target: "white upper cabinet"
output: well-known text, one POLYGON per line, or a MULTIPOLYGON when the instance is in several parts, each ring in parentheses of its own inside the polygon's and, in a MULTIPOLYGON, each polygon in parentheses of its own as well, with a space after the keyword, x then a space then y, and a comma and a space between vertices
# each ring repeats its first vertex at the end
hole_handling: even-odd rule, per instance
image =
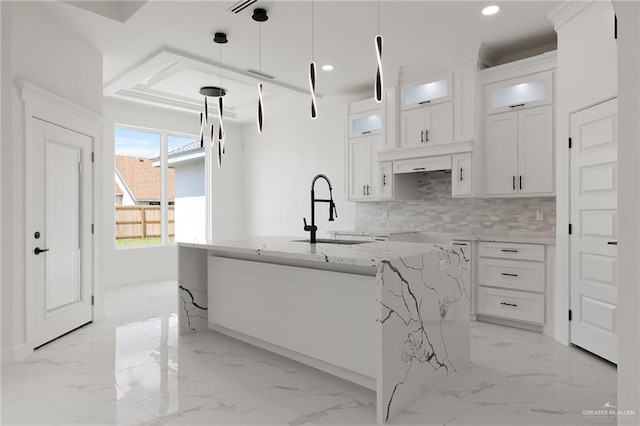
POLYGON ((401 148, 408 148, 440 144, 453 142, 453 106, 450 102, 442 104, 402 111, 401 116, 401 148))
POLYGON ((553 100, 553 85, 552 70, 515 78, 487 85, 485 89, 486 109, 487 114, 497 113, 517 109, 534 107, 542 105, 551 104, 553 100))
POLYGON ((443 73, 425 77, 423 77, 404 82, 402 86, 401 109, 408 109, 452 100, 453 95, 452 78, 452 73, 443 73))
POLYGON ((552 105, 517 111, 506 112, 487 116, 486 125, 486 181, 487 195, 493 196, 514 195, 554 195, 554 175, 553 128, 552 105))
POLYGON ((456 154, 452 155, 452 197, 468 197, 473 195, 472 188, 472 172, 471 168, 472 164, 472 153, 464 153, 462 154, 456 154))
POLYGON ((369 134, 376 134, 381 133, 383 126, 383 117, 381 109, 376 111, 372 111, 356 114, 349 115, 349 137, 356 137, 369 134))

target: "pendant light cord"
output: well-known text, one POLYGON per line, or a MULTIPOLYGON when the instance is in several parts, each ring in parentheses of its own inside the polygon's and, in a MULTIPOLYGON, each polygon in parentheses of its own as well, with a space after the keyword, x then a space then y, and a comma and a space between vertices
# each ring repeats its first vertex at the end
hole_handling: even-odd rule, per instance
POLYGON ((313 62, 315 57, 314 52, 314 2, 315 1, 311 0, 311 49, 312 54, 311 57, 312 62, 313 62))
POLYGON ((259 24, 259 70, 262 71, 262 56, 261 39, 261 28, 262 24, 260 22, 259 24))
POLYGON ((379 36, 380 32, 380 0, 378 0, 377 3, 377 33, 379 36))

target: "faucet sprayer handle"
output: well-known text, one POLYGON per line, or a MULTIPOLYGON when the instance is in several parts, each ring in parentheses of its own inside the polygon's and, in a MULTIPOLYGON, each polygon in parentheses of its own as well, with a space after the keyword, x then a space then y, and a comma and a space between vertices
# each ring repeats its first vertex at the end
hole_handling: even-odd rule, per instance
MULTIPOLYGON (((334 221, 335 204, 332 199, 331 201, 330 199, 329 206, 329 221, 334 221)), ((337 218, 337 213, 336 216, 337 218)))

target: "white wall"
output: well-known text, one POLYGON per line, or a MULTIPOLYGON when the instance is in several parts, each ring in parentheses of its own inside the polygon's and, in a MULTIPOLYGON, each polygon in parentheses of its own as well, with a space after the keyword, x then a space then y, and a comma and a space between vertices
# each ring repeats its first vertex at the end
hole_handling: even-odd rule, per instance
MULTIPOLYGON (((265 104, 264 134, 258 134, 254 123, 244 126, 243 133, 246 146, 244 154, 245 166, 245 231, 248 236, 273 235, 308 236, 303 229, 303 216, 310 224, 310 195, 311 181, 316 174, 323 173, 331 180, 338 216, 335 222, 328 222, 328 205, 322 203, 316 204, 316 221, 319 237, 326 237, 326 230, 353 229, 355 224, 353 203, 347 202, 345 167, 345 147, 347 108, 345 103, 335 105, 323 100, 318 103, 318 118, 312 121, 309 116, 309 99, 301 96, 291 96, 273 105, 265 104)), ((317 181, 316 186, 316 196, 324 198, 329 193, 325 182, 317 181)))
POLYGON ((24 107, 16 81, 26 80, 74 102, 98 114, 102 113, 102 54, 86 42, 79 38, 70 30, 54 21, 36 2, 1 2, 2 12, 2 84, 3 94, 2 147, 2 223, 2 336, 1 340, 3 364, 26 354, 25 317, 26 308, 25 293, 25 216, 29 213, 24 210, 25 196, 25 162, 24 107))
MULTIPOLYGON (((101 150, 96 153, 96 175, 102 177, 99 209, 102 213, 101 225, 102 251, 101 267, 104 286, 173 279, 177 276, 177 250, 175 246, 135 248, 115 248, 114 222, 115 218, 114 205, 114 129, 117 124, 143 127, 197 135, 199 128, 199 114, 188 114, 104 98, 104 144, 101 150)), ((227 150, 225 166, 222 170, 215 170, 213 175, 214 195, 218 200, 214 209, 214 220, 223 224, 225 234, 232 236, 240 235, 242 227, 242 155, 240 145, 240 127, 232 123, 224 123, 227 134, 227 150)))
MULTIPOLYGON (((615 96, 617 92, 617 52, 616 43, 613 37, 614 29, 613 8, 609 1, 597 1, 590 4, 576 16, 560 25, 556 22, 556 31, 558 35, 558 55, 556 109, 556 123, 557 229, 557 270, 554 296, 555 304, 555 338, 568 345, 569 339, 569 326, 567 313, 569 305, 569 243, 568 228, 570 211, 569 206, 569 158, 568 143, 570 114, 615 96)), ((586 2, 572 2, 574 7, 584 8, 586 2)))
POLYGON ((638 166, 640 162, 640 85, 638 79, 640 72, 640 6, 639 2, 617 1, 614 3, 618 20, 618 119, 618 150, 619 182, 629 182, 629 185, 621 185, 618 197, 620 226, 619 249, 619 321, 620 327, 619 338, 618 391, 617 405, 620 409, 635 410, 636 417, 618 418, 618 424, 638 424, 640 413, 640 324, 640 287, 638 279, 640 275, 640 173, 638 166))
POLYGON ((198 241, 205 238, 206 220, 205 177, 204 159, 200 158, 195 160, 175 165, 175 240, 182 242, 198 241))

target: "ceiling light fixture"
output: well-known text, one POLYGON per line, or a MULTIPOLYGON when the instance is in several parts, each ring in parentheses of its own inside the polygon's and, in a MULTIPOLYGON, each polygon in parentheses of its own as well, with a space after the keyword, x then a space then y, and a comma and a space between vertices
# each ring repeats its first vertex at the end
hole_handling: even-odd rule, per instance
MULTIPOLYGON (((256 8, 252 16, 253 20, 259 23, 259 71, 262 72, 262 61, 261 38, 261 30, 262 22, 268 21, 268 16, 266 10, 261 8, 256 8)), ((262 82, 258 82, 258 96, 257 117, 257 121, 258 133, 262 134, 263 128, 263 87, 262 82)))
POLYGON ((486 16, 488 16, 496 14, 500 9, 500 7, 496 5, 491 5, 482 9, 482 14, 486 16))
POLYGON ((374 88, 375 98, 376 102, 380 103, 383 99, 383 85, 382 62, 382 55, 383 39, 380 33, 380 0, 378 0, 377 3, 378 33, 375 38, 375 42, 377 62, 377 70, 375 84, 374 88))
POLYGON ((330 71, 334 70, 334 66, 330 64, 326 64, 322 66, 322 70, 326 71, 330 71))
POLYGON ((317 117, 316 99, 315 95, 316 75, 316 69, 314 59, 314 2, 315 1, 311 0, 311 60, 309 68, 309 79, 311 99, 311 119, 316 119, 317 117))
MULTIPOLYGON (((217 136, 218 144, 217 155, 219 169, 222 164, 222 156, 225 152, 225 136, 223 122, 223 116, 224 110, 223 101, 223 97, 226 93, 223 88, 218 97, 218 109, 219 121, 218 138, 217 136)), ((219 45, 219 65, 220 75, 219 79, 220 88, 222 88, 222 45, 228 43, 227 35, 224 33, 218 32, 220 33, 215 33, 214 42, 219 45)), ((213 136, 213 127, 211 133, 213 136)))

